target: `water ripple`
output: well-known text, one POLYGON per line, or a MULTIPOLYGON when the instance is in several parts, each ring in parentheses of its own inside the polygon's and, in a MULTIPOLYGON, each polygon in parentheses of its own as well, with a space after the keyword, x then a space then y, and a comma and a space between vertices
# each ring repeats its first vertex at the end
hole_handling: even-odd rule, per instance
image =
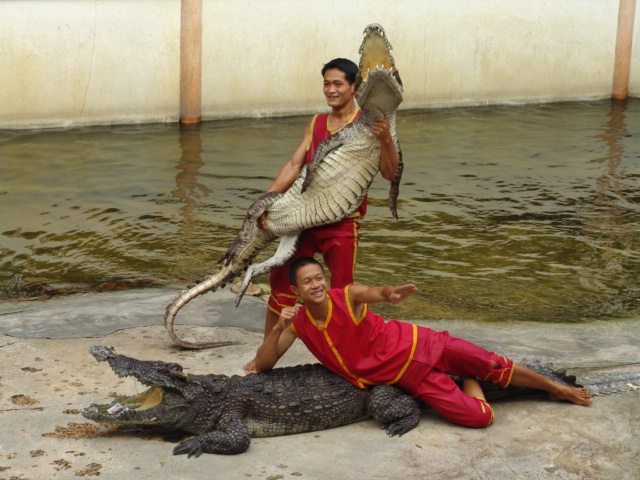
MULTIPOLYGON (((625 105, 597 102, 514 107, 469 108, 400 112, 397 126, 406 165, 399 204, 400 221, 392 220, 387 207, 388 182, 377 178, 370 191, 369 212, 362 226, 356 281, 377 284, 417 283, 420 293, 401 306, 380 307, 379 312, 401 318, 469 318, 493 320, 578 321, 591 318, 640 314, 640 101, 633 99, 625 105)), ((107 285, 187 284, 212 272, 238 231, 248 206, 269 184, 300 139, 308 118, 291 118, 210 122, 195 130, 166 125, 87 128, 36 132, 0 131, 0 155, 3 159, 0 219, 0 295, 7 298, 44 295, 48 292, 103 288, 107 285)))

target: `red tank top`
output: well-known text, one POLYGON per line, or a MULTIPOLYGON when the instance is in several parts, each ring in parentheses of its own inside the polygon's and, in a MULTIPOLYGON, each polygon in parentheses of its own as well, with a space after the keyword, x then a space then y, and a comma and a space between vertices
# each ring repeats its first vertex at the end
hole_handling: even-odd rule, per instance
POLYGON ((375 384, 392 384, 398 381, 409 365, 414 355, 418 337, 417 325, 391 320, 387 322, 381 317, 371 312, 366 304, 361 318, 355 318, 351 308, 347 286, 343 289, 333 289, 328 293, 329 311, 324 326, 320 328, 304 306, 300 308, 297 316, 294 320, 291 327, 315 357, 329 369, 347 379, 360 388, 375 384))
MULTIPOLYGON (((312 135, 309 143, 307 146, 305 163, 309 164, 313 158, 319 144, 323 141, 329 138, 334 134, 329 129, 329 114, 318 114, 313 117, 311 124, 312 135)), ((362 217, 366 216, 367 198, 366 195, 359 207, 351 216, 358 216, 362 217)), ((351 123, 360 117, 361 111, 357 110, 348 123, 351 123)))

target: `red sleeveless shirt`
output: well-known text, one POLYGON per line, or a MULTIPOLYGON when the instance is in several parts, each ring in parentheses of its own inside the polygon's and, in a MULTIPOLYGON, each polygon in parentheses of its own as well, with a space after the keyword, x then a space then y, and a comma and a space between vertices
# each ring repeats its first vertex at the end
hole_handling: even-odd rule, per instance
POLYGON ((361 318, 356 318, 352 311, 347 288, 341 289, 333 289, 328 294, 329 310, 324 326, 320 328, 304 306, 300 308, 297 316, 290 326, 315 357, 329 369, 347 379, 360 388, 375 384, 393 384, 401 378, 414 356, 418 338, 418 331, 416 325, 391 320, 387 322, 381 317, 371 312, 365 303, 361 318))

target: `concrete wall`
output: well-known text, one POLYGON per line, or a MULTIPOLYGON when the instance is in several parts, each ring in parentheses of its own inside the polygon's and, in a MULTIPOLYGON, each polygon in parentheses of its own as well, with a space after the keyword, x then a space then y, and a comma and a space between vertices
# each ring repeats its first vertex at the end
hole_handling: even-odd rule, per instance
POLYGON ((0 93, 0 127, 61 126, 77 124, 121 123, 153 121, 174 121, 177 117, 179 58, 180 1, 146 0, 119 1, 45 0, 5 0, 0 3, 0 70, 2 74, 0 93))
MULTIPOLYGON (((404 0, 396 2, 378 0, 203 0, 203 119, 308 113, 325 107, 319 72, 324 62, 341 55, 357 61, 363 27, 375 21, 385 26, 407 91, 402 108, 412 108, 606 98, 611 92, 619 0, 404 0)), ((5 0, 0 3, 0 128, 21 128, 91 124, 177 121, 179 113, 180 0, 5 0)), ((635 54, 632 61, 630 95, 640 96, 640 55, 635 54)), ((640 7, 635 14, 634 51, 640 51, 640 7)))

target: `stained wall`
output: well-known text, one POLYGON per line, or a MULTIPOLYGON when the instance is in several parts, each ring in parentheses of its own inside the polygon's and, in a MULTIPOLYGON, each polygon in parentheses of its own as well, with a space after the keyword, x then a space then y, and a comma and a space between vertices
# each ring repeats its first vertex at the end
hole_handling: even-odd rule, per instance
MULTIPOLYGON (((449 106, 545 102, 607 98, 611 93, 619 0, 404 0, 396 3, 383 0, 203 0, 202 117, 206 120, 218 118, 302 114, 324 108, 320 72, 323 63, 339 55, 356 60, 364 26, 375 21, 384 26, 393 45, 396 61, 406 88, 403 108, 428 108, 449 106)), ((179 112, 180 60, 180 0, 6 0, 0 3, 0 128, 59 127, 73 125, 178 121, 179 112)), ((640 54, 633 54, 629 94, 640 97, 640 54)), ((640 53, 640 8, 636 8, 634 50, 640 53)))

